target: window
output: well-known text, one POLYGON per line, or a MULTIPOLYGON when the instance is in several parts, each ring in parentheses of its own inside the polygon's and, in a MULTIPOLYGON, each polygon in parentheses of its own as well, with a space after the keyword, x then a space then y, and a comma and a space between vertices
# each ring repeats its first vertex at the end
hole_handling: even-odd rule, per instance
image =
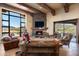
POLYGON ((2 24, 4 26, 8 26, 8 21, 3 21, 2 24))
POLYGON ((4 20, 8 20, 8 15, 4 15, 3 13, 2 18, 4 20))
POLYGON ((17 16, 18 17, 19 16, 20 18, 20 14, 19 13, 11 12, 10 11, 10 15, 17 16))
POLYGON ((14 12, 6 10, 3 9, 2 12, 2 29, 3 27, 2 31, 3 29, 2 33, 3 35, 7 35, 5 34, 10 35, 10 33, 14 33, 15 36, 21 36, 22 33, 24 28, 25 28, 25 16, 21 14, 14 12))
POLYGON ((18 35, 20 32, 20 18, 16 17, 10 16, 10 33, 14 33, 14 35, 18 36, 18 35))
POLYGON ((54 24, 55 26, 55 32, 60 33, 63 38, 64 33, 65 34, 66 33, 70 33, 74 35, 75 37, 76 33, 76 26, 74 24, 70 23, 56 23, 54 24))
POLYGON ((61 23, 56 23, 55 26, 55 32, 62 33, 63 33, 63 24, 61 23))
POLYGON ((8 28, 4 27, 3 28, 3 32, 8 32, 8 28))
POLYGON ((21 33, 23 33, 23 31, 25 28, 25 20, 22 16, 21 20, 22 18, 21 23, 21 33))

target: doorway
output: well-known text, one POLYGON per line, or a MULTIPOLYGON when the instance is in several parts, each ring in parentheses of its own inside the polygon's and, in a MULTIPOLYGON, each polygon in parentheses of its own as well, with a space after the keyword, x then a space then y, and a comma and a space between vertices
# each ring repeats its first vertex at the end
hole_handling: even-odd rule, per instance
POLYGON ((76 43, 77 42, 76 37, 76 27, 77 19, 73 19, 71 20, 59 21, 55 21, 54 24, 54 31, 52 32, 57 33, 59 33, 61 36, 62 37, 67 33, 71 33, 73 36, 71 40, 71 42, 75 42, 76 43))

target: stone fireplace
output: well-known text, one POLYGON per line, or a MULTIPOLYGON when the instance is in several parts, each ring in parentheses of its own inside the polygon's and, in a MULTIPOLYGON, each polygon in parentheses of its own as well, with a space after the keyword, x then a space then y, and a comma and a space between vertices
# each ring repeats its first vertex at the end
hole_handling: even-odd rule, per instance
POLYGON ((45 30, 46 26, 46 15, 45 14, 37 13, 38 14, 34 14, 33 17, 33 25, 32 30, 33 36, 37 36, 38 37, 43 35, 43 31, 45 30))

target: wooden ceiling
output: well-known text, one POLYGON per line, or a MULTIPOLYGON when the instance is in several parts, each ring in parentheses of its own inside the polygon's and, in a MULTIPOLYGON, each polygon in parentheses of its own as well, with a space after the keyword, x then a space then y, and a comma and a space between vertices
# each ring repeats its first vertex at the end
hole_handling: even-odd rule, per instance
POLYGON ((41 13, 46 14, 47 12, 51 12, 51 13, 54 17, 56 15, 56 11, 60 9, 61 8, 63 8, 66 13, 69 12, 69 8, 71 4, 67 3, 20 3, 10 4, 8 3, 6 4, 20 9, 26 11, 26 12, 35 14, 36 13, 41 13))

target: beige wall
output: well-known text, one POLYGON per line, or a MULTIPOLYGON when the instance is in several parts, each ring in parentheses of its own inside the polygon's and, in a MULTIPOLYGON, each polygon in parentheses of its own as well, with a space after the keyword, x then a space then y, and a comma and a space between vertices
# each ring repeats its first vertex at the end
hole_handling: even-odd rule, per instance
POLYGON ((66 20, 79 18, 79 4, 75 4, 71 5, 68 13, 65 13, 63 8, 58 10, 56 10, 56 15, 54 16, 51 15, 51 13, 47 13, 47 24, 48 30, 47 31, 50 35, 53 34, 53 22, 55 21, 66 20))
POLYGON ((1 16, 2 8, 0 6, 0 38, 2 35, 2 17, 1 16))
POLYGON ((30 35, 32 35, 32 31, 33 19, 31 15, 29 14, 27 14, 27 30, 30 35))

